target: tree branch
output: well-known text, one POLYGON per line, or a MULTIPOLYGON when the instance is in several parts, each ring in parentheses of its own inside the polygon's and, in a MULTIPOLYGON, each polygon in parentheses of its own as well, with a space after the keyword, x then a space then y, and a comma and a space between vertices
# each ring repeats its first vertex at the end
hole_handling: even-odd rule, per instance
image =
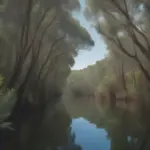
POLYGON ((25 38, 24 45, 23 49, 25 49, 28 44, 29 36, 31 21, 31 13, 33 4, 33 0, 28 0, 26 16, 26 21, 25 34, 25 38))
MULTIPOLYGON (((150 50, 150 44, 147 37, 146 36, 143 32, 138 29, 136 25, 135 26, 131 19, 129 13, 127 4, 126 0, 122 0, 124 1, 125 9, 124 11, 116 0, 111 0, 114 6, 116 6, 118 9, 123 15, 127 20, 129 24, 129 26, 130 24, 132 28, 136 30, 135 31, 141 35, 145 40, 147 44, 149 52, 150 50)), ((148 50, 144 48, 146 52, 148 50)), ((139 46, 139 41, 138 44, 139 46)), ((140 45, 141 47, 141 42, 140 45)))
POLYGON ((53 42, 53 44, 52 44, 46 59, 42 65, 42 66, 39 72, 39 76, 38 76, 40 79, 41 73, 42 73, 44 68, 48 61, 54 48, 61 40, 65 38, 65 36, 61 36, 63 37, 60 37, 53 42))
MULTIPOLYGON (((39 22, 38 23, 37 28, 36 26, 35 32, 30 45, 29 45, 27 49, 30 49, 32 46, 35 40, 39 29, 46 16, 49 11, 49 8, 47 8, 43 14, 39 22)), ((55 19, 55 16, 52 20, 52 23, 55 19)))

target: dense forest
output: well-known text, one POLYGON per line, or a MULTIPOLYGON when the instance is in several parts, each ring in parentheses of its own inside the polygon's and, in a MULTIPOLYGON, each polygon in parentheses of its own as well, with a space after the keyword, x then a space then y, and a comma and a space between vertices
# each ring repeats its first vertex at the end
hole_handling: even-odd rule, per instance
MULTIPOLYGON (((72 14, 79 11, 81 7, 79 0, 0 0, 0 148, 8 150, 17 149, 21 150, 25 149, 40 150, 51 148, 55 148, 53 141, 53 129, 47 131, 49 125, 55 126, 51 120, 61 120, 65 115, 65 120, 62 121, 63 137, 59 136, 55 138, 58 143, 67 143, 68 138, 77 150, 82 148, 75 143, 75 137, 68 128, 71 123, 71 117, 66 115, 66 108, 76 108, 80 105, 82 112, 84 106, 89 115, 84 117, 91 118, 94 123, 93 114, 102 113, 103 108, 114 110, 114 108, 122 108, 128 111, 134 111, 138 110, 146 126, 146 131, 149 131, 150 121, 149 122, 150 104, 150 45, 149 28, 150 20, 149 16, 150 12, 150 0, 86 0, 86 7, 84 11, 84 15, 86 19, 97 32, 107 46, 108 54, 104 59, 96 62, 97 63, 81 70, 71 70, 75 62, 75 58, 79 53, 79 51, 89 49, 95 44, 89 33, 72 14), (51 143, 46 140, 51 138, 51 143), (41 140, 42 144, 36 144, 41 140), (57 109, 59 113, 55 113, 57 109)), ((99 53, 102 53, 100 48, 99 53)))
POLYGON ((149 65, 149 53, 150 49, 149 36, 149 12, 150 8, 149 1, 124 0, 120 1, 114 0, 108 0, 104 2, 95 0, 91 1, 86 1, 87 6, 84 13, 88 21, 92 23, 92 24, 103 39, 107 45, 108 54, 103 60, 97 61, 95 65, 88 66, 87 68, 78 71, 74 70, 71 74, 68 79, 68 84, 66 88, 72 93, 76 96, 83 97, 88 95, 92 96, 96 99, 102 100, 101 103, 111 103, 111 105, 116 105, 116 102, 120 101, 124 101, 125 104, 132 101, 136 101, 138 103, 142 103, 146 106, 149 106, 149 100, 150 96, 149 89, 150 78, 149 65))
POLYGON ((88 0, 86 2, 85 17, 97 31, 106 44, 107 46, 108 53, 104 59, 96 62, 95 65, 91 65, 84 69, 78 70, 73 70, 68 78, 68 82, 64 91, 63 100, 67 109, 71 115, 76 117, 80 114, 89 120, 96 123, 98 126, 106 129, 109 135, 108 136, 112 140, 111 149, 126 149, 124 150, 133 149, 149 149, 149 138, 148 138, 150 126, 149 116, 150 110, 150 80, 149 63, 150 59, 149 22, 150 4, 148 0, 143 1, 137 0, 105 0, 107 1, 95 0, 92 1, 88 0), (137 143, 132 147, 127 141, 127 136, 131 136, 133 139, 138 138, 137 143))
MULTIPOLYGON (((69 0, 51 0, 53 1, 45 0, 8 0, 4 1, 0 1, 0 26, 1 30, 0 35, 0 69, 2 85, 1 88, 2 102, 0 112, 2 130, 0 136, 4 141, 4 147, 11 148, 11 143, 10 145, 6 142, 12 140, 17 149, 22 149, 25 145, 21 146, 17 141, 14 141, 14 136, 21 142, 20 135, 23 129, 23 136, 30 126, 37 125, 34 129, 30 128, 35 132, 41 129, 46 118, 45 113, 49 110, 53 112, 56 107, 55 105, 58 103, 62 94, 62 90, 65 85, 67 77, 69 74, 74 63, 74 58, 78 53, 79 48, 85 49, 94 45, 94 43, 86 29, 79 24, 79 22, 72 17, 72 12, 80 9, 79 1, 69 0), (7 128, 11 128, 12 130, 8 130, 7 128), (34 119, 30 122, 32 117, 34 119), (22 125, 26 123, 25 127, 22 125)), ((32 138, 30 133, 23 138, 32 138)), ((31 149, 36 149, 36 147, 31 147, 31 149)), ((41 132, 36 135, 40 136, 41 132)), ((35 139, 36 143, 39 139, 35 139)))

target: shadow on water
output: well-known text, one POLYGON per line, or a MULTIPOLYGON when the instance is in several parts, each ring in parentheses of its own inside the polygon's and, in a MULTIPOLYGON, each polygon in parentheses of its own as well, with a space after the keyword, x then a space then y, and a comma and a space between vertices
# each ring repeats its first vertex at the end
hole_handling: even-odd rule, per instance
MULTIPOLYGON (((67 111, 63 104, 58 104, 53 111, 48 107, 45 111, 45 115, 43 116, 42 121, 38 119, 38 114, 31 115, 29 119, 22 123, 21 128, 13 131, 9 131, 9 135, 4 140, 3 150, 65 150, 119 150, 149 150, 150 144, 147 142, 144 149, 140 148, 143 142, 143 140, 147 131, 147 124, 141 115, 141 113, 136 110, 131 111, 123 108, 117 108, 113 109, 107 108, 103 108, 99 111, 96 110, 96 106, 94 109, 94 105, 89 105, 89 107, 87 103, 88 108, 84 108, 79 102, 76 107, 74 102, 74 109, 67 111), (79 109, 82 109, 81 113, 79 109)), ((146 140, 150 140, 148 136, 146 140)))
POLYGON ((45 112, 45 116, 43 116, 42 123, 40 122, 39 118, 34 115, 30 116, 30 117, 27 121, 23 123, 20 130, 9 131, 9 133, 5 139, 4 137, 4 141, 3 148, 5 150, 53 150, 80 150, 82 149, 79 145, 75 144, 75 134, 71 132, 71 126, 72 120, 66 111, 63 106, 57 106, 60 108, 55 108, 52 113, 48 108, 45 112), (18 139, 18 135, 19 133, 19 137, 18 139))
MULTIPOLYGON (((95 138, 97 133, 98 133, 104 137, 100 137, 93 139, 95 140, 95 144, 93 144, 92 149, 94 150, 98 150, 99 148, 98 149, 99 144, 96 145, 97 140, 102 145, 104 146, 99 149, 104 150, 149 150, 150 148, 149 139, 150 141, 149 134, 149 127, 148 110, 143 110, 142 106, 136 107, 137 106, 132 107, 132 103, 130 106, 126 107, 105 107, 103 106, 98 108, 90 103, 91 104, 88 104, 89 100, 85 100, 85 102, 78 100, 72 100, 72 105, 71 102, 65 102, 66 107, 69 112, 72 116, 73 117, 77 118, 82 117, 86 118, 89 122, 87 126, 90 126, 90 124, 93 124, 97 126, 95 127, 97 130, 95 133, 95 138), (103 129, 103 131, 99 132, 98 129, 103 129), (81 117, 79 114, 79 112, 81 112, 81 117), (107 133, 104 135, 103 132, 107 133), (87 106, 89 107, 84 107, 87 106)), ((88 129, 86 136, 88 137, 92 136, 92 132, 91 134, 90 129, 88 129)), ((87 143, 93 143, 91 138, 91 141, 88 141, 86 137, 85 140, 87 140, 87 143)), ((91 150, 86 147, 82 149, 86 150, 91 150)), ((83 133, 84 131, 86 129, 83 129, 83 133)), ((79 144, 83 142, 78 142, 79 144)), ((82 136, 82 133, 79 135, 82 136)), ((77 126, 81 126, 80 124, 77 126)), ((80 140, 84 140, 82 139, 80 138, 80 140)), ((86 126, 83 127, 86 128, 86 126)))

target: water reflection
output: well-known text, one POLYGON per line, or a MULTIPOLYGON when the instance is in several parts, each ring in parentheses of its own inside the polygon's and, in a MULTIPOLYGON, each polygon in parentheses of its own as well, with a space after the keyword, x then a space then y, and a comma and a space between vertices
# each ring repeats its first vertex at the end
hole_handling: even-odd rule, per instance
POLYGON ((76 136, 76 138, 75 140, 77 144, 81 145, 83 150, 109 150, 110 148, 110 141, 111 140, 107 139, 107 132, 103 129, 97 128, 95 124, 91 123, 87 120, 86 120, 83 118, 76 118, 78 119, 73 119, 72 124, 72 131, 75 132, 76 136))
POLYGON ((82 150, 81 146, 76 144, 75 142, 75 138, 76 138, 75 134, 71 132, 71 126, 72 120, 68 114, 64 109, 57 109, 59 110, 55 110, 55 111, 51 117, 49 116, 48 118, 46 117, 43 118, 42 122, 40 121, 38 117, 33 116, 27 121, 23 123, 21 128, 14 131, 9 131, 9 133, 5 134, 5 137, 2 143, 2 149, 7 150, 57 150, 82 150))
POLYGON ((143 136, 146 130, 146 127, 143 121, 142 120, 140 113, 136 111, 132 112, 128 110, 124 109, 116 109, 112 110, 108 109, 105 109, 103 113, 104 116, 102 116, 103 118, 103 125, 100 126, 103 128, 105 128, 108 133, 108 138, 110 139, 111 143, 111 150, 136 150, 140 148, 140 145, 144 136, 143 136))
MULTIPOLYGON (((2 142, 1 146, 3 150, 64 150, 150 150, 149 138, 147 129, 148 125, 145 121, 141 115, 141 113, 136 110, 132 111, 125 109, 119 108, 113 109, 105 108, 101 108, 100 112, 89 113, 82 115, 76 115, 76 118, 70 117, 70 111, 69 113, 64 109, 56 109, 51 116, 49 112, 47 111, 44 117, 39 119, 38 115, 32 116, 25 122, 22 124, 21 128, 14 131, 9 132, 2 142), (94 113, 96 113, 94 118, 94 113)), ((78 114, 78 108, 77 111, 78 114)))
MULTIPOLYGON (((149 134, 150 130, 149 115, 149 111, 145 109, 143 109, 142 105, 138 105, 138 107, 135 105, 129 104, 129 106, 125 107, 114 107, 113 109, 110 107, 95 106, 95 110, 93 106, 92 104, 88 109, 83 107, 88 106, 88 100, 83 105, 83 100, 80 104, 80 100, 76 101, 74 99, 73 103, 73 107, 69 102, 69 105, 65 107, 68 108, 70 114, 71 114, 77 118, 82 116, 82 117, 86 118, 89 122, 88 124, 95 124, 97 129, 95 134, 93 130, 91 135, 91 130, 87 130, 87 136, 92 138, 92 134, 93 134, 97 135, 98 132, 98 134, 103 136, 103 140, 102 138, 93 138, 95 139, 95 143, 98 142, 104 147, 102 148, 98 148, 97 149, 96 144, 92 144, 92 149, 95 150, 100 149, 105 150, 109 149, 110 150, 149 150, 150 148, 150 138, 149 134), (99 133, 99 129, 104 129, 104 130, 106 134, 104 135, 102 131, 100 132, 99 133), (81 116, 77 116, 78 112, 81 112, 81 116), (77 110, 77 114, 76 115, 75 110, 77 110), (88 111, 90 110, 94 110, 95 111, 88 111), (78 110, 82 109, 82 111, 78 110), (100 142, 103 141, 102 143, 100 142)), ((83 140, 81 131, 80 132, 76 139, 80 145, 82 145, 83 149, 87 150, 90 145, 85 148, 83 140)), ((85 138, 88 142, 89 143, 87 144, 92 143, 92 139, 90 142, 85 138)), ((79 127, 77 127, 76 132, 77 132, 79 127)), ((86 128, 85 126, 86 124, 84 124, 84 128, 86 128)), ((84 129, 82 132, 84 133, 84 129)))
POLYGON ((103 111, 101 118, 102 121, 99 126, 99 124, 97 124, 97 126, 103 128, 107 131, 108 135, 108 137, 111 141, 111 150, 148 150, 150 149, 149 140, 150 140, 148 134, 149 136, 149 130, 148 132, 149 127, 149 123, 147 121, 150 119, 144 120, 144 117, 140 111, 141 110, 131 109, 132 110, 122 108, 110 109, 102 109, 101 107, 101 111, 103 111))

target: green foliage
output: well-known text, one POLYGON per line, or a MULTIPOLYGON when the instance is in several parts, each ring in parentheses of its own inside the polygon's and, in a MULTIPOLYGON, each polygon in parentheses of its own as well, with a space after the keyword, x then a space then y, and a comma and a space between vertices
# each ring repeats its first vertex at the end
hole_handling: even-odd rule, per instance
MULTIPOLYGON (((12 129, 11 127, 11 123, 9 122, 4 122, 6 118, 7 119, 10 116, 11 112, 16 101, 16 93, 14 89, 8 90, 7 92, 3 92, 2 89, 1 87, 0 95, 0 128, 7 128, 12 129)), ((0 77, 0 88, 1 86, 2 87, 4 80, 4 78, 1 74, 0 77)))
POLYGON ((97 88, 97 91, 102 92, 109 90, 107 89, 110 88, 110 87, 115 85, 116 79, 114 75, 109 76, 111 75, 105 75, 103 79, 99 84, 97 88))
POLYGON ((7 81, 8 88, 14 88, 18 90, 22 84, 24 88, 22 95, 26 97, 26 101, 32 97, 32 103, 35 99, 37 104, 44 103, 48 103, 48 101, 56 101, 52 97, 56 92, 58 96, 63 89, 69 73, 74 63, 74 58, 78 53, 78 49, 84 49, 95 44, 91 36, 88 32, 72 14, 76 10, 80 9, 80 5, 79 1, 69 0, 70 1, 62 0, 37 0, 35 3, 34 0, 26 0, 15 2, 15 3, 10 0, 7 1, 6 9, 2 12, 1 19, 0 46, 1 47, 0 56, 1 63, 0 64, 0 72, 5 75, 8 80, 7 81), (40 99, 41 95, 44 95, 45 99, 40 99), (16 43, 21 46, 17 47, 16 48, 16 43), (19 62, 19 64, 16 60, 16 55, 19 62), (33 53, 30 53, 31 49, 33 53), (24 31, 24 27, 26 28, 24 31))
POLYGON ((130 61, 130 65, 129 63, 124 57, 124 66, 122 68, 122 60, 120 59, 115 59, 113 55, 108 55, 106 58, 100 61, 97 61, 95 65, 88 66, 88 67, 82 70, 74 71, 73 70, 68 80, 69 88, 74 90, 70 91, 75 94, 77 92, 85 96, 92 95, 94 95, 100 93, 106 94, 110 91, 112 91, 116 93, 116 95, 122 95, 127 89, 128 94, 134 96, 140 95, 141 97, 147 100, 150 94, 148 91, 149 91, 149 87, 147 82, 143 74, 139 68, 134 64, 133 65, 130 61), (123 84, 123 76, 125 78, 125 82, 126 90, 123 84))
POLYGON ((126 81, 127 87, 130 92, 130 93, 134 93, 138 92, 138 88, 140 88, 141 84, 140 86, 141 75, 142 75, 140 71, 139 70, 137 71, 131 71, 126 73, 126 81))
POLYGON ((0 77, 0 86, 1 88, 4 82, 4 78, 1 74, 0 77))
POLYGON ((80 70, 73 70, 68 79, 68 84, 70 85, 70 89, 76 89, 77 91, 81 90, 79 91, 84 95, 94 95, 95 92, 100 92, 105 91, 116 82, 116 78, 114 74, 112 73, 109 62, 110 60, 110 58, 106 57, 106 58, 100 61, 97 61, 95 65, 91 65, 84 69, 80 70))
POLYGON ((3 5, 4 4, 4 0, 0 0, 0 5, 3 5))

